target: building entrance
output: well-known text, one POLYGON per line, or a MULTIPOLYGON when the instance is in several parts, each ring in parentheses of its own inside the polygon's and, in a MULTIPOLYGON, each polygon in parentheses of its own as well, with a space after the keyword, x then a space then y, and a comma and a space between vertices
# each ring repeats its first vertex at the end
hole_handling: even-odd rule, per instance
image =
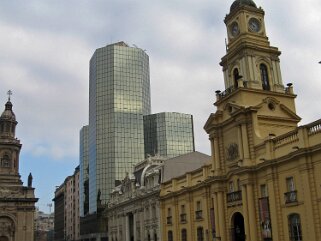
POLYGON ((245 234, 244 223, 244 219, 242 214, 238 212, 237 212, 233 215, 232 220, 232 240, 235 241, 245 241, 245 234))
POLYGON ((0 239, 0 241, 9 241, 8 237, 4 236, 1 236, 0 239))

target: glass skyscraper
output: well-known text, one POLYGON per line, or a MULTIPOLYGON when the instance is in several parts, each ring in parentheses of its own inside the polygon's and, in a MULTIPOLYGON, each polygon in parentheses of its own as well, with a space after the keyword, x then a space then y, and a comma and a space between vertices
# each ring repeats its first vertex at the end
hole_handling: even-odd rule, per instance
POLYGON ((144 116, 144 131, 145 153, 145 158, 149 155, 153 156, 158 155, 168 158, 172 158, 180 155, 195 151, 194 141, 193 124, 193 116, 188 114, 179 113, 171 112, 163 112, 144 116))
POLYGON ((90 61, 89 90, 89 204, 89 213, 93 213, 97 211, 97 203, 106 204, 110 193, 115 185, 115 180, 122 180, 126 172, 131 172, 133 165, 144 158, 144 138, 143 115, 149 115, 151 110, 150 101, 149 57, 142 49, 130 47, 122 41, 96 50, 90 61))

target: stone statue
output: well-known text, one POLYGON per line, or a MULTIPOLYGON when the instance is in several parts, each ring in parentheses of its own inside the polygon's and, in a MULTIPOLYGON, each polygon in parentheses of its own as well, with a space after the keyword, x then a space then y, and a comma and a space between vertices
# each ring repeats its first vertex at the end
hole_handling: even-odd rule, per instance
POLYGON ((33 179, 31 172, 28 177, 28 186, 29 188, 32 187, 32 183, 33 179))

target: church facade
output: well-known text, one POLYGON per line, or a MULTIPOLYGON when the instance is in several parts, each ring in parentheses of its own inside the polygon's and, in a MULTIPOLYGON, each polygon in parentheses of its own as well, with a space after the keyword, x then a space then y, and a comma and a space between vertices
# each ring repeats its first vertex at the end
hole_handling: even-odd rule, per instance
POLYGON ((30 174, 28 178, 28 185, 24 187, 19 174, 19 156, 22 144, 15 136, 15 130, 17 123, 15 115, 12 109, 12 105, 9 94, 9 99, 5 105, 5 109, 0 118, 0 241, 34 241, 34 222, 35 204, 38 200, 34 194, 34 189, 32 186, 32 175, 30 174))
POLYGON ((264 11, 251 0, 235 0, 232 5, 224 21, 226 25, 228 37, 227 51, 220 64, 223 68, 225 87, 225 91, 216 91, 216 111, 210 115, 204 127, 209 136, 212 152, 212 166, 208 169, 196 170, 192 175, 196 181, 189 174, 162 184, 161 199, 163 231, 162 235, 168 240, 186 240, 257 241, 280 240, 298 241, 307 240, 321 240, 321 128, 321 120, 302 126, 297 126, 301 118, 296 114, 294 87, 290 82, 284 87, 280 66, 280 51, 269 44, 264 21, 264 11))

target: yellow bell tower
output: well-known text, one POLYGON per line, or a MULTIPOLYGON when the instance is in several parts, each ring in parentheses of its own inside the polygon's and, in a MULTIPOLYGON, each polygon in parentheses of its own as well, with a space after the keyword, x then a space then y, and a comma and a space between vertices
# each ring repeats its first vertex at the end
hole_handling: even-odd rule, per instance
POLYGON ((235 1, 230 8, 230 12, 226 17, 224 21, 227 27, 228 43, 227 53, 222 59, 221 64, 223 68, 226 89, 238 87, 238 81, 242 75, 244 84, 248 88, 268 90, 284 93, 284 88, 282 80, 279 62, 279 55, 282 53, 275 47, 270 46, 265 28, 264 19, 264 12, 261 8, 257 8, 254 2, 250 0, 244 0, 242 1, 235 1))
POLYGON ((232 167, 254 165, 260 163, 260 157, 256 152, 256 147, 262 143, 268 138, 281 135, 295 129, 300 119, 296 112, 294 100, 296 96, 290 83, 285 87, 282 80, 280 68, 280 51, 275 47, 270 46, 266 32, 264 21, 264 12, 262 8, 258 8, 252 0, 235 0, 230 9, 230 13, 226 15, 224 22, 226 23, 228 41, 226 54, 222 59, 220 64, 223 68, 225 87, 225 91, 216 91, 216 103, 217 111, 211 114, 204 127, 209 135, 212 142, 212 149, 215 157, 213 169, 216 169, 217 174, 228 170, 232 167))

